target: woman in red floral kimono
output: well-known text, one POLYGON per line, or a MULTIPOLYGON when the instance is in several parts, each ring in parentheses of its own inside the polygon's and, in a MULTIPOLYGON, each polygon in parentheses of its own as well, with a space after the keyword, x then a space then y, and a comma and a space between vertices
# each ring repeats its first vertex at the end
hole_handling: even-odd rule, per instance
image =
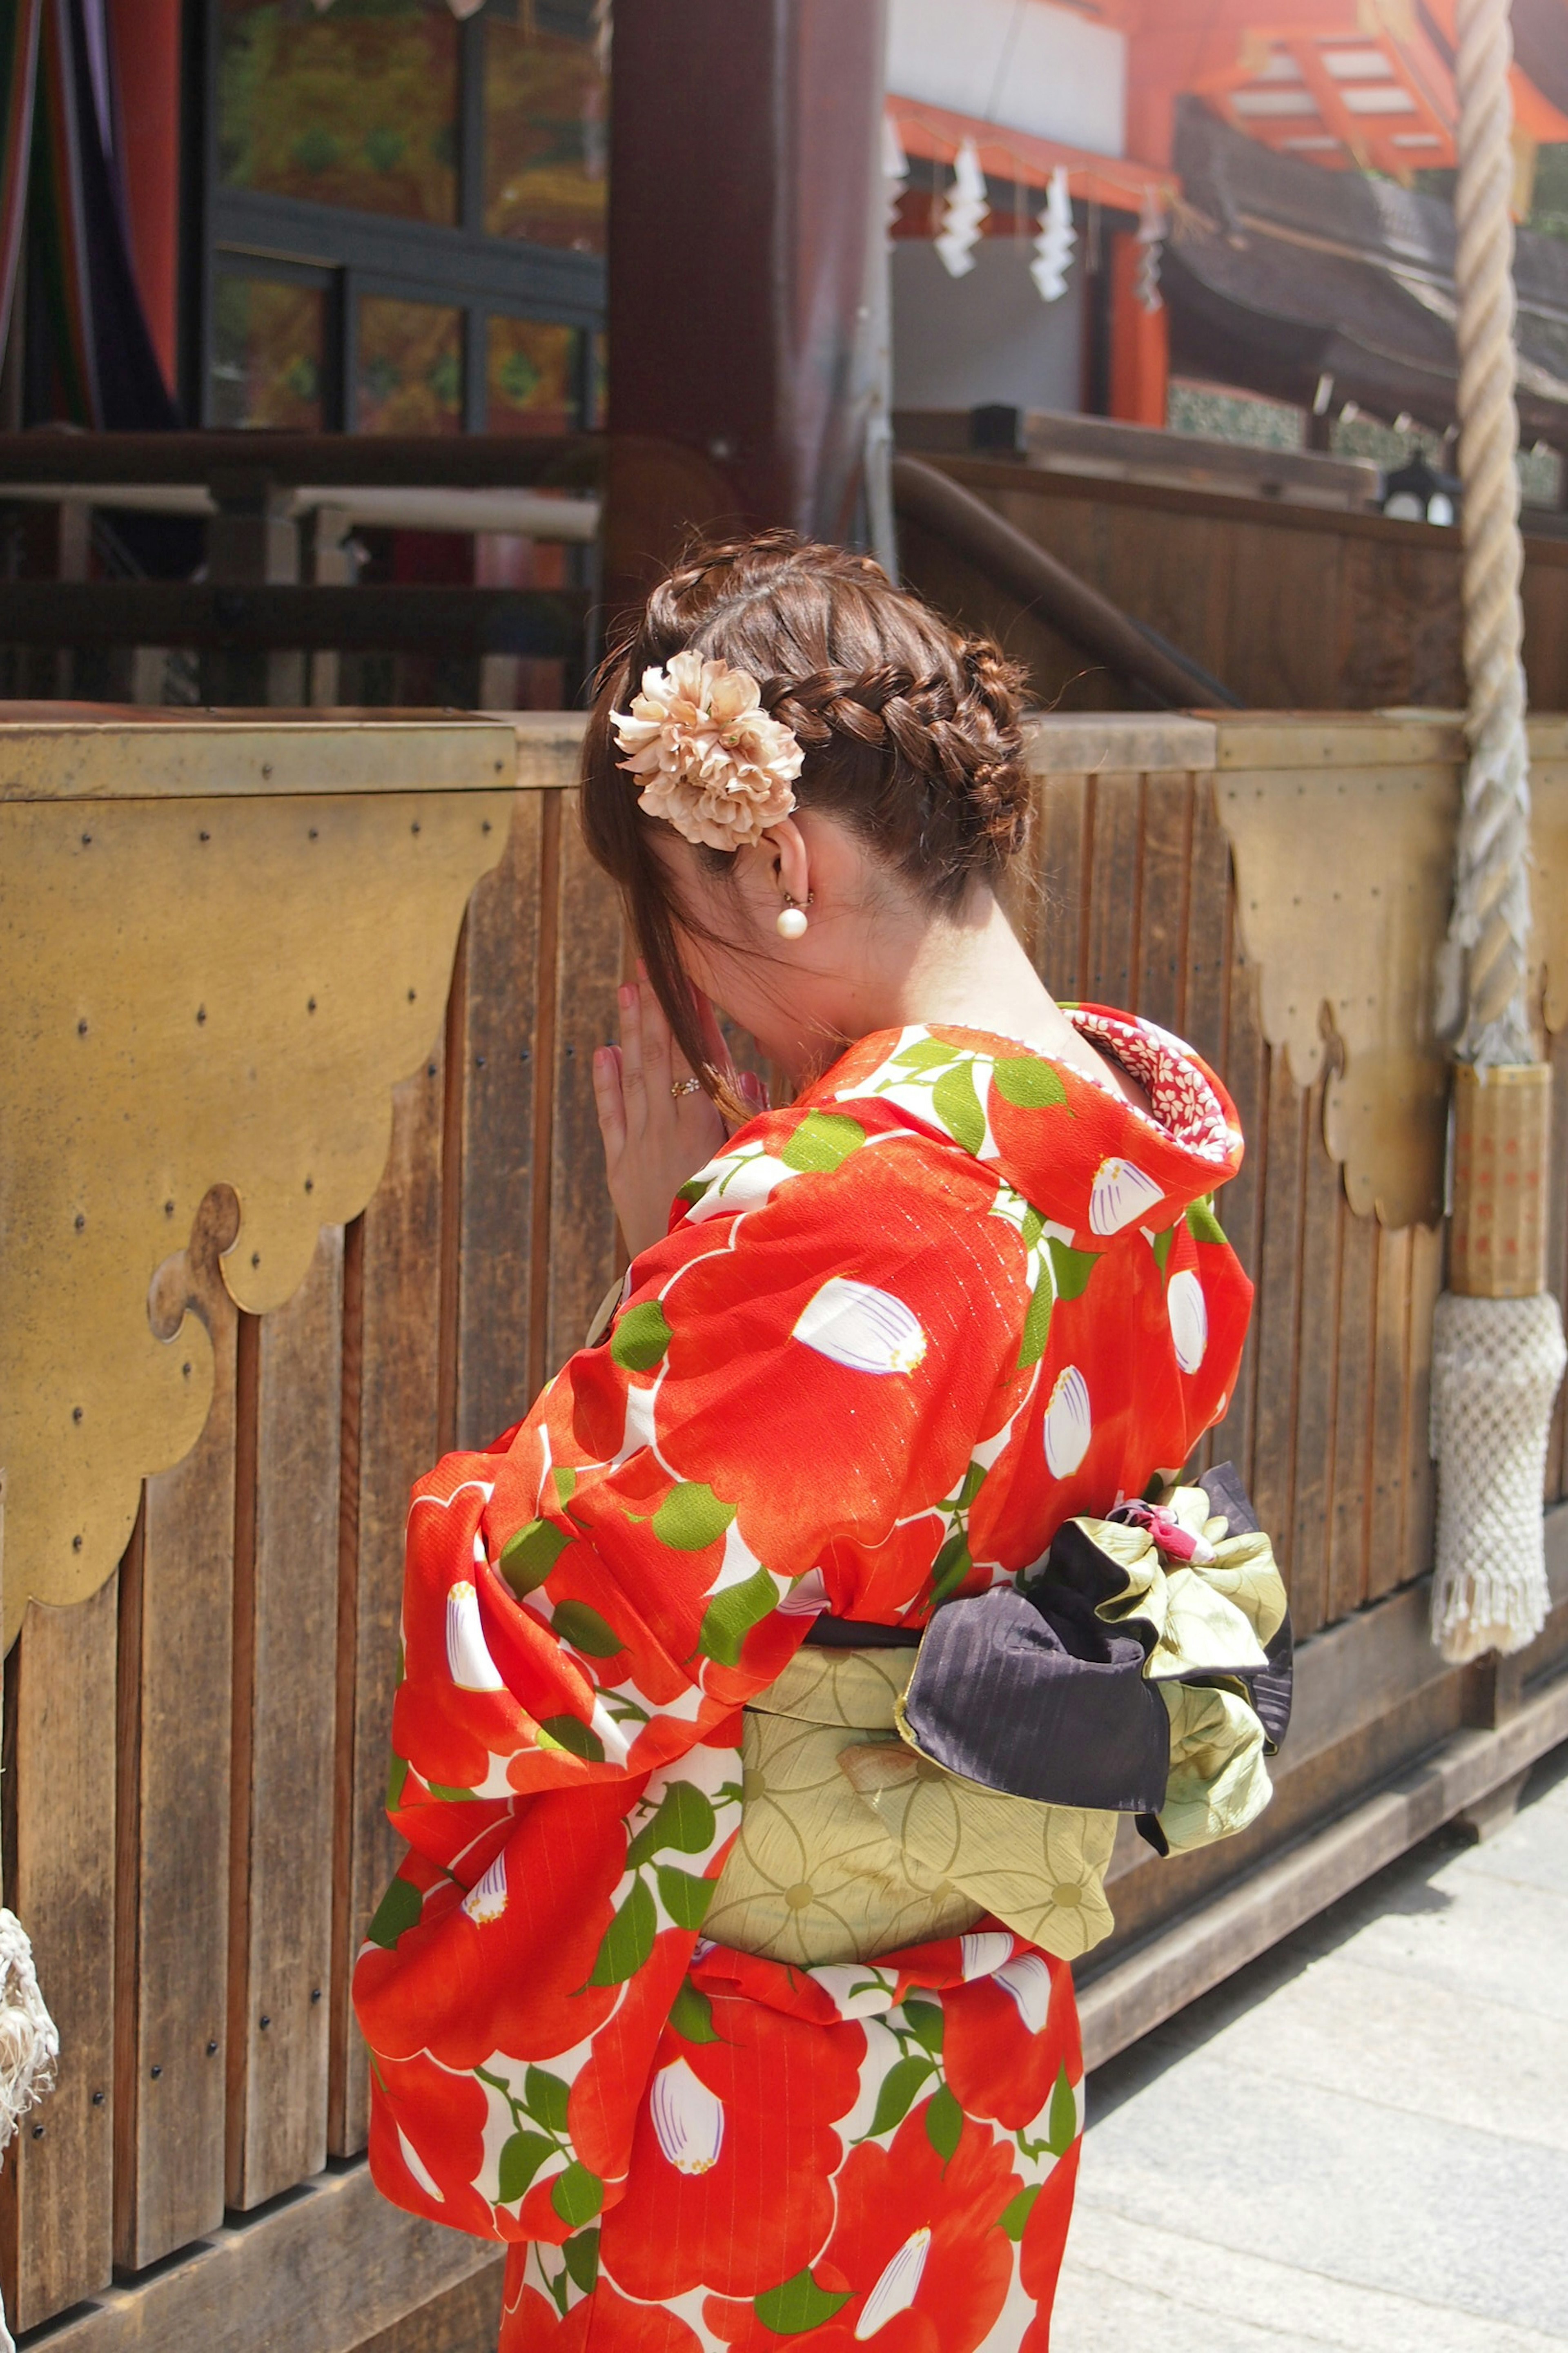
MULTIPOLYGON (((385 2195, 419 2214, 508 2242, 505 2353, 770 2353, 785 2341, 827 2353, 1045 2351, 1078 2161, 1082 2072, 1068 1959, 1110 1926, 1100 1885, 1117 1814, 991 1791, 924 1753, 907 1688, 931 1612, 1013 1588, 1072 1519, 1149 1569, 1151 1535, 1104 1517, 1174 1474, 1227 1401, 1250 1293, 1208 1203, 1241 1157, 1233 1110, 1215 1079, 1178 1040, 1127 1016, 1054 1006, 1000 912, 994 888, 1028 826, 1016 674, 989 644, 961 640, 866 560, 776 536, 700 553, 657 590, 591 721, 583 786, 586 839, 625 898, 648 978, 622 996, 622 1040, 595 1068, 612 1187, 634 1257, 610 1322, 488 1451, 447 1456, 413 1495, 390 1811, 410 1849, 371 1927, 355 1989, 374 2070, 371 2164, 385 2195), (760 1112, 725 1060, 709 1000, 750 1031, 797 1090, 785 1107, 760 1112)), ((1202 1836, 1237 1824, 1267 1796, 1249 1710, 1210 1689, 1190 1741, 1202 1836)), ((1215 1555, 1166 1521, 1177 1555, 1215 1555)))

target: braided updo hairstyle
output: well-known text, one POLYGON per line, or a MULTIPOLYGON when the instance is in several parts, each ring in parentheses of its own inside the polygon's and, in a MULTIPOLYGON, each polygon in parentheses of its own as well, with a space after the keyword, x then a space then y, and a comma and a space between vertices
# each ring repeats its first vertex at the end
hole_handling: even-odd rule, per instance
MULTIPOLYGON (((686 649, 722 660, 757 679, 763 707, 794 730, 805 755, 795 790, 800 807, 831 813, 856 830, 932 907, 954 908, 975 879, 995 880, 1026 840, 1032 800, 1020 727, 1022 671, 986 639, 959 636, 868 557, 773 530, 747 540, 696 543, 652 593, 633 630, 605 659, 585 741, 581 813, 587 849, 618 887, 652 987, 689 1062, 712 1085, 678 951, 679 930, 695 928, 651 842, 661 823, 640 811, 635 781, 619 767, 610 713, 628 707, 645 671, 686 649)), ((734 871, 731 852, 701 849, 696 853, 714 874, 734 871)))

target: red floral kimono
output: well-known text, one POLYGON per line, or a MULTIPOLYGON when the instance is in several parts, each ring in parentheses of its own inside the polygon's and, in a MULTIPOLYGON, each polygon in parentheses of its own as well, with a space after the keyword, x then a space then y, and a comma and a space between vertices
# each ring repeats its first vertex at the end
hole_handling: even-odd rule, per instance
POLYGON ((989 1918, 963 1934, 813 1968, 708 1942, 700 1931, 742 1815, 742 1714, 784 1670, 816 1616, 919 1626, 935 1604, 1014 1579, 1071 1514, 1101 1514, 1179 1466, 1226 1405, 1251 1295, 1208 1199, 1237 1168, 1242 1146, 1229 1100, 1196 1056, 1152 1026, 1089 1008, 1072 1018, 1145 1084, 1152 1118, 1068 1066, 991 1034, 918 1028, 866 1038, 795 1103, 752 1121, 678 1199, 668 1237, 636 1261, 608 1338, 574 1356, 521 1423, 484 1452, 447 1456, 414 1492, 390 1810, 409 1848, 357 1964, 355 2003, 374 2061, 371 2165, 384 2194, 416 2213, 510 2243, 501 2341, 505 2353, 771 2353, 784 2340, 844 2353, 877 2337, 879 2353, 1045 2352, 1078 2161, 1082 2071, 1069 1968, 989 1918))

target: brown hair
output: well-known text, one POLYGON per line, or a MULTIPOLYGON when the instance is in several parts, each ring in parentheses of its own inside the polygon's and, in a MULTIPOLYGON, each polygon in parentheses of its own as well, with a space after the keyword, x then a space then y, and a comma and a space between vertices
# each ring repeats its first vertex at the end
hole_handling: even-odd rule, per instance
MULTIPOLYGON (((679 955, 679 934, 699 932, 651 845, 653 820, 639 810, 635 782, 619 767, 610 713, 627 708, 646 670, 689 648, 756 677, 763 707, 795 731, 806 756, 795 790, 801 807, 832 812, 860 833, 934 906, 955 906, 974 877, 997 876, 1026 839, 1032 797, 1019 724, 1023 672, 985 638, 959 637, 912 594, 894 586, 873 559, 775 530, 744 541, 694 544, 650 596, 641 617, 604 662, 585 743, 580 815, 588 851, 617 885, 651 986, 691 1067, 715 1090, 679 955)), ((734 872, 731 852, 700 851, 715 871, 734 872)))

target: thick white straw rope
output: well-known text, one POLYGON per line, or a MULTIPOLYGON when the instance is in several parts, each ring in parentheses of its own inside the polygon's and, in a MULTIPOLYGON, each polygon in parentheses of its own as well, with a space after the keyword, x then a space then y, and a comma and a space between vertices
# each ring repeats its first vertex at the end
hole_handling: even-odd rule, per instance
POLYGON ((1525 996, 1531 912, 1529 875, 1530 800, 1522 644, 1521 572, 1513 264, 1511 101, 1508 78, 1512 51, 1508 0, 1458 0, 1458 173, 1456 194, 1459 454, 1462 484, 1464 652, 1469 700, 1467 725, 1469 751, 1458 849, 1455 899, 1441 978, 1440 1027, 1458 1058, 1490 1066, 1535 1060, 1525 996))
MULTIPOLYGON (((1463 606, 1469 755, 1463 794, 1452 919, 1439 973, 1438 1026, 1458 1058, 1486 1067, 1533 1063, 1536 1055, 1528 1007, 1530 797, 1523 664, 1513 258, 1510 0, 1458 0, 1458 175, 1456 194, 1459 451, 1463 491, 1463 606)), ((1547 1604, 1541 1501, 1546 1436, 1565 1355, 1560 1312, 1551 1298, 1476 1299, 1443 1294, 1435 1317, 1432 1414, 1439 1495, 1432 1613, 1433 1640, 1452 1662, 1521 1649, 1542 1630, 1547 1604)))

